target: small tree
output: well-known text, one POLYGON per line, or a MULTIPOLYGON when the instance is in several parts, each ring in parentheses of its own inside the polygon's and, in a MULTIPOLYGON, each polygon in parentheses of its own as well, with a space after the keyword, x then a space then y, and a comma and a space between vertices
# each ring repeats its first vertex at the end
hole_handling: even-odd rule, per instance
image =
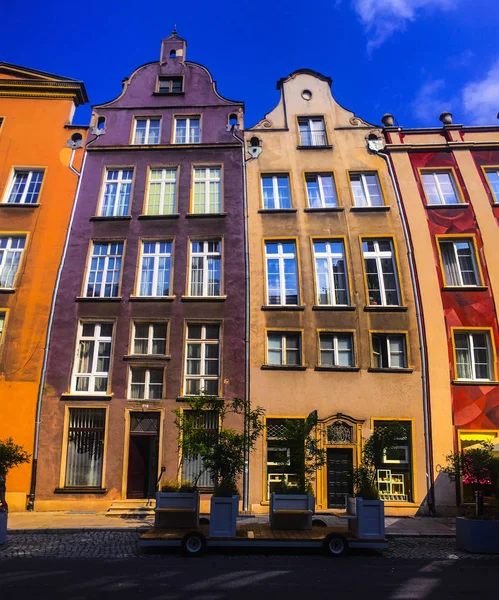
POLYGON ((26 452, 22 446, 15 444, 12 438, 8 438, 0 441, 0 512, 7 511, 8 507, 5 496, 6 490, 6 477, 9 470, 21 464, 29 462, 30 455, 26 452))
POLYGON ((405 426, 398 422, 395 422, 375 428, 363 448, 361 464, 354 471, 353 478, 355 495, 367 499, 379 499, 379 491, 377 487, 377 469, 384 459, 386 452, 401 444, 400 440, 407 439, 407 431, 405 426))
POLYGON ((499 460, 492 455, 493 445, 490 441, 482 441, 478 447, 465 449, 459 452, 453 452, 446 456, 447 465, 442 468, 442 472, 446 473, 452 481, 470 485, 473 491, 476 502, 476 516, 480 516, 484 514, 483 497, 484 494, 491 493, 497 490, 497 480, 499 468, 499 460))
POLYGON ((318 418, 317 411, 313 411, 306 419, 293 419, 285 420, 279 439, 287 443, 290 451, 290 459, 288 463, 287 454, 284 450, 278 453, 279 465, 283 470, 291 463, 296 468, 297 485, 286 484, 284 479, 278 487, 278 492, 289 493, 313 493, 313 483, 317 470, 326 464, 326 451, 319 447, 319 440, 317 434, 317 428, 318 418))
POLYGON ((197 486, 200 476, 207 470, 210 474, 215 487, 214 494, 220 496, 238 495, 237 480, 244 470, 246 453, 254 449, 257 440, 263 430, 263 419, 264 409, 258 406, 254 409, 250 408, 249 403, 237 397, 230 401, 221 400, 216 397, 207 396, 189 397, 188 402, 190 410, 175 409, 175 424, 179 432, 178 445, 182 458, 181 464, 186 459, 192 459, 199 456, 202 460, 204 468, 193 483, 197 486), (239 432, 225 425, 225 420, 229 414, 244 416, 246 424, 246 432, 239 432), (218 426, 216 431, 206 428, 204 421, 200 417, 203 411, 214 411, 218 426))

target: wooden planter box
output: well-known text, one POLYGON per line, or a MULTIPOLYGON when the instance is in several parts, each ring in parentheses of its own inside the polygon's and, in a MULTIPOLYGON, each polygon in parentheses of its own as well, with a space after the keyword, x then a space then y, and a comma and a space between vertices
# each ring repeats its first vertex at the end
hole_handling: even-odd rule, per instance
POLYGON ((348 513, 351 517, 348 522, 349 528, 349 532, 360 539, 385 539, 385 526, 384 503, 382 500, 365 500, 361 498, 349 497, 347 501, 347 509, 348 513))
POLYGON ((281 494, 271 493, 269 519, 271 529, 304 530, 312 529, 312 518, 315 511, 315 498, 310 494, 281 494))
POLYGON ((458 517, 456 520, 456 548, 473 553, 482 553, 499 554, 499 520, 481 520, 458 517))
POLYGON ((231 497, 218 497, 212 496, 210 507, 210 518, 209 533, 210 537, 236 537, 236 527, 239 504, 239 496, 235 495, 231 497))
POLYGON ((7 535, 7 528, 8 512, 4 511, 6 512, 0 512, 0 544, 1 546, 4 542, 5 543, 7 535))
POLYGON ((162 528, 197 528, 199 523, 199 491, 193 492, 157 492, 156 497, 155 522, 155 527, 162 528))

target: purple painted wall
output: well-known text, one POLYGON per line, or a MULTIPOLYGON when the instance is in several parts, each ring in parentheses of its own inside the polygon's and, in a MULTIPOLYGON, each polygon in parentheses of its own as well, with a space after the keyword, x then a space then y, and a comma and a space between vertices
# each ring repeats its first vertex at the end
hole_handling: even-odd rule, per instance
POLYGON ((103 499, 107 501, 124 497, 122 483, 126 435, 124 421, 125 408, 130 406, 127 396, 127 370, 130 362, 122 358, 129 353, 131 318, 170 319, 170 360, 166 361, 166 401, 148 403, 150 411, 162 407, 164 411, 163 448, 159 463, 167 467, 167 476, 174 477, 177 469, 176 431, 173 426, 172 409, 177 407, 182 384, 185 319, 218 319, 223 322, 221 349, 221 376, 224 397, 244 397, 244 317, 245 313, 244 242, 242 159, 241 146, 227 130, 228 116, 237 112, 241 127, 243 104, 219 97, 208 70, 195 63, 186 62, 183 39, 172 36, 162 43, 162 61, 145 65, 135 71, 116 100, 95 108, 94 118, 106 117, 105 134, 90 140, 68 251, 56 304, 42 412, 37 498, 49 510, 52 505, 48 501, 103 499), (107 491, 102 495, 53 494, 59 486, 63 440, 65 404, 86 406, 109 406, 105 487, 107 491), (77 399, 65 396, 70 390, 78 322, 80 318, 116 318, 111 377, 112 400, 89 397, 77 399), (174 237, 173 286, 174 301, 130 301, 130 295, 134 294, 140 238, 174 237), (184 301, 180 298, 186 294, 186 285, 189 236, 223 236, 222 263, 225 301, 184 301), (89 243, 93 239, 126 239, 121 284, 121 300, 75 300, 81 296, 89 243), (143 214, 147 172, 149 165, 179 165, 178 218, 138 219, 143 214), (195 164, 223 164, 223 209, 227 216, 188 217, 192 169, 195 164), (130 220, 95 220, 104 171, 107 166, 123 166, 134 167, 130 220), (141 115, 162 115, 161 138, 158 146, 129 146, 134 117, 141 115), (174 117, 179 114, 201 114, 201 143, 183 146, 170 144, 174 117), (157 75, 183 75, 185 92, 180 95, 159 95, 155 93, 157 75), (184 57, 168 58, 171 48, 184 53, 184 57))

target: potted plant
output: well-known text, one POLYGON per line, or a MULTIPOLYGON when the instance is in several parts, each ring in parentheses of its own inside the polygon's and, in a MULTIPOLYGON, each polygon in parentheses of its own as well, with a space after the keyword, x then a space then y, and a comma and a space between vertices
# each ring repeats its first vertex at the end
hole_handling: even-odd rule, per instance
POLYGON ((282 452, 278 452, 278 461, 282 471, 290 467, 294 472, 294 482, 287 482, 283 479, 270 496, 269 520, 272 529, 312 529, 312 517, 315 511, 315 499, 313 493, 313 483, 317 470, 326 464, 326 452, 319 447, 319 441, 316 429, 318 420, 317 411, 313 411, 306 419, 296 419, 284 421, 280 442, 284 445, 282 452))
POLYGON ((175 411, 176 415, 183 456, 187 458, 200 457, 204 470, 210 473, 214 489, 210 504, 210 537, 232 537, 236 535, 236 524, 239 504, 238 479, 244 470, 247 457, 254 447, 263 429, 263 410, 260 406, 252 410, 248 401, 238 398, 228 401, 222 400, 216 397, 202 396, 189 398, 188 403, 191 411, 175 411), (194 421, 201 411, 211 411, 218 425, 216 430, 206 428, 202 420, 194 421), (225 424, 228 415, 243 417, 245 422, 244 432, 240 432, 225 424))
POLYGON ((155 527, 164 528, 174 527, 179 528, 197 528, 199 521, 199 493, 195 486, 189 481, 167 481, 161 486, 161 490, 156 493, 155 527))
POLYGON ((15 444, 12 438, 0 440, 0 545, 6 541, 8 512, 8 505, 6 499, 6 479, 8 471, 12 468, 21 464, 29 462, 30 455, 26 452, 22 446, 15 444))
POLYGON ((349 519, 349 531, 358 538, 365 539, 384 539, 385 533, 384 503, 381 499, 377 485, 377 468, 382 464, 387 452, 400 445, 400 441, 407 438, 407 432, 403 424, 395 422, 380 427, 376 427, 364 445, 361 464, 355 469, 353 475, 354 490, 355 496, 347 498, 347 512, 353 518, 349 519))
POLYGON ((484 441, 477 446, 449 454, 446 458, 447 464, 441 471, 446 473, 452 481, 470 486, 474 497, 473 511, 465 516, 459 516, 456 520, 456 542, 457 548, 474 553, 499 553, 499 521, 485 510, 484 496, 490 495, 497 491, 499 476, 499 458, 493 456, 493 446, 490 442, 484 441))

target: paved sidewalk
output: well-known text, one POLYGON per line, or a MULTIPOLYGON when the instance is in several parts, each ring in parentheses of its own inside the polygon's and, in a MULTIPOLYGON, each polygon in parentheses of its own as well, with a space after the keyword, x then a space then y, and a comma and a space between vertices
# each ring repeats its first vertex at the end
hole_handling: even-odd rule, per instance
MULTIPOLYGON (((153 516, 139 517, 108 517, 105 512, 62 512, 27 512, 19 513, 13 512, 9 514, 8 528, 11 533, 45 532, 49 533, 68 532, 79 532, 93 530, 120 531, 146 529, 152 526, 154 521, 153 516)), ((442 517, 386 517, 386 536, 415 537, 450 537, 455 535, 455 519, 442 517)), ((327 526, 345 525, 344 521, 335 516, 326 515, 317 515, 315 519, 323 521, 327 526)), ((268 517, 264 515, 252 516, 240 516, 241 520, 252 519, 258 522, 268 522, 268 517)))

